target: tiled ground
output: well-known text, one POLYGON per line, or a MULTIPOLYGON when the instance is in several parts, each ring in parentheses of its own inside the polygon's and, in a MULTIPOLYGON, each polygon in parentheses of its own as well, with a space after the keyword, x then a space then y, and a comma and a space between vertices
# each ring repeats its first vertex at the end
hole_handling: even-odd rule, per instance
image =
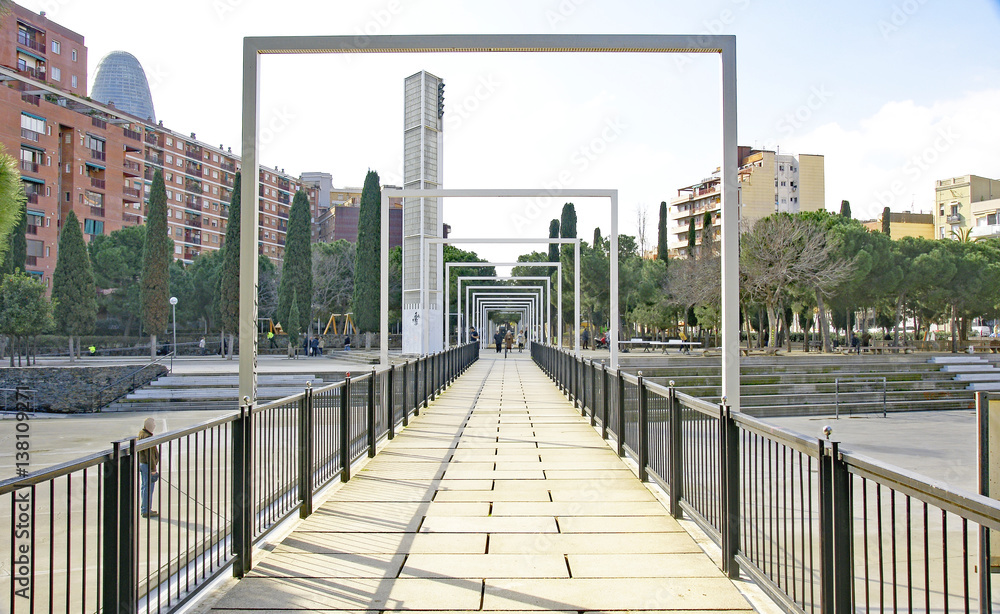
POLYGON ((750 612, 750 605, 534 364, 525 353, 499 359, 488 353, 333 497, 305 521, 214 606, 218 614, 309 611, 555 611, 570 612, 653 611, 750 612))

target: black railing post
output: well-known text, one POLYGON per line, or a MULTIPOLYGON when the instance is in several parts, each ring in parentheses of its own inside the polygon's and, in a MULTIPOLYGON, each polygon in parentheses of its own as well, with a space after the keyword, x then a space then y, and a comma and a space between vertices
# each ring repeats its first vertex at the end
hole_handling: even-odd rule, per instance
POLYGON ((624 439, 625 421, 625 382, 620 367, 616 373, 617 381, 617 400, 618 398, 616 435, 617 443, 617 452, 620 457, 625 457, 624 439))
POLYGON ((683 452, 682 409, 677 399, 673 379, 669 383, 668 408, 669 429, 668 464, 669 511, 672 517, 681 518, 683 514, 680 504, 683 493, 683 452))
POLYGON ((602 438, 607 441, 608 435, 608 426, 610 401, 609 376, 606 363, 602 363, 602 384, 603 388, 602 411, 602 438))
POLYGON ((721 457, 720 461, 722 494, 721 500, 720 529, 721 534, 723 571, 732 579, 739 578, 739 566, 736 559, 739 547, 739 533, 740 511, 739 503, 740 487, 739 431, 729 406, 725 405, 725 397, 719 407, 720 413, 720 447, 721 457))
POLYGON ((648 392, 645 387, 642 372, 638 371, 638 455, 639 477, 640 481, 644 482, 648 481, 648 473, 647 469, 649 456, 648 439, 649 428, 648 419, 648 392))
POLYGON ((388 420, 387 427, 387 436, 389 440, 394 439, 395 429, 395 399, 394 395, 395 391, 395 365, 390 365, 388 373, 388 378, 386 384, 386 397, 385 402, 388 420))
POLYGON ((401 380, 402 388, 402 424, 405 428, 408 424, 410 409, 407 400, 407 392, 409 379, 410 365, 409 360, 406 360, 403 365, 403 371, 401 380))
POLYGON ((135 437, 128 440, 128 454, 123 447, 125 440, 113 442, 112 459, 104 463, 103 522, 104 536, 102 568, 103 612, 129 614, 136 611, 136 588, 135 563, 136 482, 137 466, 135 437))
POLYGON ((852 526, 852 494, 850 488, 850 477, 846 464, 840 457, 838 442, 829 442, 828 448, 824 440, 819 440, 820 460, 820 535, 822 611, 839 614, 853 611, 851 582, 853 578, 853 559, 851 550, 852 526))
POLYGON ((301 503, 299 511, 300 518, 304 519, 311 515, 313 510, 313 403, 311 382, 307 382, 303 397, 299 403, 299 422, 298 426, 299 432, 298 444, 299 460, 299 499, 301 503))
POLYGON ((251 524, 252 508, 250 471, 252 463, 252 406, 248 397, 244 397, 238 417, 234 420, 232 433, 233 445, 232 515, 233 519, 232 537, 234 558, 233 565, 233 573, 235 578, 243 578, 251 568, 251 549, 252 539, 251 524))
POLYGON ((421 394, 422 398, 422 404, 425 409, 428 405, 428 378, 429 356, 426 356, 421 359, 422 364, 421 367, 423 386, 421 394))
POLYGON ((596 395, 596 384, 597 376, 596 367, 593 361, 591 361, 589 371, 591 388, 590 395, 590 407, 591 425, 592 427, 596 426, 596 414, 597 410, 596 403, 597 396, 596 395))
POLYGON ((374 367, 371 372, 367 388, 367 420, 368 458, 373 458, 376 454, 377 439, 376 418, 376 387, 377 373, 374 367))
POLYGON ((342 470, 341 475, 341 481, 346 482, 350 480, 350 467, 351 463, 350 442, 350 417, 351 377, 349 372, 345 375, 344 385, 341 389, 340 436, 340 450, 342 470))

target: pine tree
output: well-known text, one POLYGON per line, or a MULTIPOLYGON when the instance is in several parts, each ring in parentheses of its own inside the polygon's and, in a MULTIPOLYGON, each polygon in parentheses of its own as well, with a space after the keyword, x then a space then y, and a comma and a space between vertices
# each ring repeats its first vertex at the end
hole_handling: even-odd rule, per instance
POLYGON ((225 239, 223 246, 223 259, 219 277, 219 286, 218 303, 222 335, 229 334, 228 357, 232 359, 233 339, 239 328, 239 297, 241 218, 241 173, 237 171, 228 210, 228 218, 225 239))
POLYGON ((378 330, 380 325, 381 273, 381 199, 378 172, 369 169, 364 182, 360 206, 358 228, 358 238, 355 268, 356 272, 354 292, 352 301, 355 324, 361 332, 373 332, 378 330))
POLYGON ((697 239, 696 229, 694 217, 689 219, 688 239, 687 254, 689 258, 694 257, 697 239))
POLYGON ((2 257, 2 266, 0 266, 0 278, 7 274, 11 274, 18 270, 24 271, 26 266, 27 248, 27 241, 26 236, 27 228, 26 199, 22 201, 20 209, 21 214, 19 219, 10 234, 6 252, 2 257))
POLYGON ((890 219, 891 215, 889 207, 885 206, 883 210, 882 217, 882 231, 886 236, 891 238, 890 219))
MULTIPOLYGON (((55 304, 55 320, 60 330, 69 336, 69 348, 71 361, 74 357, 73 338, 92 333, 95 327, 97 307, 95 282, 90 260, 79 222, 74 212, 70 211, 64 221, 58 244, 58 252, 57 261, 52 280, 52 297, 55 304)), ((77 355, 79 352, 79 343, 77 343, 77 355)))
POLYGON ((668 211, 666 202, 662 201, 660 205, 658 223, 658 245, 657 258, 663 261, 667 261, 669 256, 669 249, 667 223, 668 211))
POLYGON ((849 201, 845 200, 842 200, 841 205, 840 215, 845 218, 851 219, 851 210, 849 201))
POLYGON ((151 336, 151 356, 155 359, 157 334, 166 329, 169 317, 168 293, 169 289, 169 267, 173 241, 168 237, 166 194, 162 172, 158 170, 154 173, 146 214, 146 230, 143 253, 142 272, 140 285, 141 305, 141 317, 145 331, 151 336))
MULTIPOLYGON (((295 326, 298 331, 307 331, 311 315, 311 301, 313 293, 311 241, 311 218, 309 202, 305 191, 299 190, 294 196, 290 212, 282 272, 278 293, 277 318, 287 327, 295 326), (292 304, 297 303, 297 308, 293 313, 292 304)), ((380 287, 376 277, 376 291, 380 287)))

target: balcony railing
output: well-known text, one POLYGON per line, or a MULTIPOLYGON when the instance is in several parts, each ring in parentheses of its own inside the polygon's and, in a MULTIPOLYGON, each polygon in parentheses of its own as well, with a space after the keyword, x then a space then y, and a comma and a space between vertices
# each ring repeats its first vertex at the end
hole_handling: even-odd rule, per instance
POLYGON ((231 173, 235 172, 235 163, 227 162, 222 162, 220 165, 222 169, 231 173))
POLYGON ((200 245, 201 243, 201 237, 193 235, 185 235, 184 239, 186 243, 190 243, 200 245))
POLYGON ((141 139, 141 133, 123 127, 123 134, 126 138, 138 141, 142 140, 141 139))
POLYGON ((201 147, 187 147, 185 150, 185 155, 190 158, 194 158, 200 160, 203 158, 203 151, 201 147))
POLYGON ((105 208, 103 207, 90 206, 90 215, 97 217, 105 217, 105 208))
POLYGON ((202 205, 201 197, 189 196, 185 199, 185 203, 188 208, 201 209, 202 205))
POLYGON ((43 70, 32 68, 25 66, 18 66, 17 72, 34 79, 40 80, 44 80, 45 75, 45 71, 43 70))
POLYGON ((952 215, 948 215, 946 218, 947 223, 953 224, 956 223, 960 223, 962 219, 960 214, 953 214, 952 215))
POLYGON ((40 95, 33 95, 22 93, 21 95, 22 101, 35 106, 40 106, 40 95))
POLYGON ((38 204, 39 200, 39 193, 36 192, 26 193, 27 202, 31 204, 38 204))
POLYGON ((160 140, 159 135, 155 133, 147 133, 144 140, 147 144, 152 145, 159 148, 162 148, 162 144, 160 140))
POLYGON ((90 179, 91 187, 99 189, 106 189, 106 180, 92 177, 90 179))
POLYGON ((129 187, 125 187, 123 190, 123 198, 128 199, 141 200, 142 196, 142 191, 138 188, 129 187))
POLYGON ((140 215, 127 212, 122 212, 122 220, 127 223, 134 224, 142 224, 142 218, 140 215))
POLYGON ((26 266, 37 266, 38 262, 38 257, 36 256, 26 256, 25 261, 26 266))
POLYGON ((35 142, 39 142, 40 133, 34 131, 26 128, 21 128, 21 137, 26 140, 35 142))
POLYGON ((106 129, 107 125, 107 122, 101 118, 97 117, 91 117, 92 126, 102 129, 106 129))
POLYGON ((126 174, 131 174, 138 175, 141 171, 141 165, 137 162, 126 160, 123 163, 123 168, 126 174))
POLYGON ((39 165, 38 163, 22 159, 20 162, 20 170, 33 173, 38 173, 39 165))
POLYGON ((228 176, 224 176, 220 179, 220 183, 224 186, 228 187, 230 189, 234 187, 234 180, 228 176))
POLYGON ((202 168, 198 165, 192 164, 191 162, 187 162, 185 166, 185 170, 188 174, 197 176, 201 177, 203 173, 202 168))
POLYGON ((91 157, 97 160, 106 161, 106 152, 94 149, 91 149, 90 152, 91 157))
POLYGON ((185 189, 189 191, 194 192, 199 194, 203 192, 202 187, 200 183, 196 181, 186 180, 185 183, 185 189))
POLYGON ((17 39, 17 43, 20 45, 42 53, 46 53, 46 44, 44 39, 40 40, 31 37, 25 36, 19 31, 17 39))
POLYGON ((161 156, 147 152, 145 156, 145 160, 150 163, 155 164, 159 166, 163 166, 163 159, 161 156))
POLYGON ((36 225, 30 225, 26 226, 26 233, 27 235, 31 235, 33 236, 38 234, 38 228, 40 228, 36 225))
POLYGON ((143 175, 146 180, 150 180, 150 182, 153 178, 155 173, 155 169, 147 166, 144 171, 143 175))

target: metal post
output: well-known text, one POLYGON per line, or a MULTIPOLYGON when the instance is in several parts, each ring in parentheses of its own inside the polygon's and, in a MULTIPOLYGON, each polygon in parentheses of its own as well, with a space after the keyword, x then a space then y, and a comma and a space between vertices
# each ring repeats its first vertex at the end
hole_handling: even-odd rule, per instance
POLYGON ((731 579, 739 578, 739 567, 736 558, 739 548, 739 534, 740 512, 739 504, 740 490, 739 432, 731 411, 723 398, 723 403, 719 407, 720 424, 721 478, 722 491, 721 522, 722 555, 723 569, 731 579))
POLYGON ((408 388, 410 365, 409 360, 406 360, 403 365, 403 372, 401 380, 402 386, 402 423, 403 427, 408 426, 408 422, 410 410, 407 401, 407 388, 408 388))
POLYGON ((422 394, 423 400, 422 398, 423 407, 427 409, 428 403, 428 385, 429 355, 422 358, 421 370, 423 382, 422 394))
POLYGON ((349 481, 351 476, 350 469, 351 462, 350 445, 350 412, 351 378, 349 371, 345 376, 344 385, 341 389, 340 435, 340 447, 342 471, 341 474, 341 481, 345 482, 349 481))
POLYGON ((589 369, 591 387, 590 398, 590 406, 591 426, 596 427, 596 414, 597 410, 596 403, 596 380, 597 378, 596 367, 592 359, 590 366, 590 371, 589 369))
POLYGON ((251 522, 252 513, 251 480, 252 448, 251 444, 252 428, 252 404, 249 398, 244 396, 239 415, 234 421, 232 434, 233 446, 232 515, 233 523, 232 533, 234 558, 233 565, 233 573, 236 578, 243 578, 251 568, 251 545, 252 541, 251 522))
POLYGON ((681 518, 683 514, 680 506, 680 502, 683 495, 683 442, 682 419, 682 408, 676 397, 676 391, 674 387, 674 381, 670 380, 669 384, 668 409, 669 422, 668 471, 669 509, 671 516, 675 518, 681 518))
POLYGON ((385 403, 387 414, 387 436, 389 440, 394 439, 395 431, 395 405, 394 401, 395 383, 395 365, 391 365, 388 372, 388 379, 386 383, 386 394, 385 403))
POLYGON ((820 519, 821 597, 822 611, 840 614, 853 611, 851 583, 853 579, 853 560, 851 551, 852 525, 852 494, 850 488, 850 476, 845 462, 840 457, 838 442, 829 442, 829 449, 823 440, 819 440, 820 458, 820 519))
POLYGON ((299 464, 299 499, 301 503, 299 513, 300 518, 305 519, 313 513, 313 399, 311 382, 307 382, 303 397, 299 403, 299 433, 298 442, 299 464))
POLYGON ((610 399, 609 380, 607 365, 602 362, 602 376, 603 380, 602 384, 603 388, 602 428, 601 430, 603 439, 607 441, 608 435, 608 426, 610 399))
POLYGON ((740 411, 739 249, 739 207, 737 109, 736 98, 737 88, 736 48, 735 36, 725 40, 721 48, 722 92, 721 231, 721 305, 722 353, 721 394, 728 399, 733 411, 740 411))
POLYGON ((239 397, 255 404, 257 391, 257 369, 258 259, 259 205, 259 145, 260 103, 260 56, 256 47, 249 39, 244 39, 243 54, 242 142, 241 147, 242 162, 239 279, 239 397))
POLYGON ((625 419, 625 382, 620 368, 616 370, 617 376, 618 402, 617 413, 618 419, 616 432, 617 438, 617 452, 620 457, 625 457, 624 441, 625 419))
POLYGON ((128 450, 124 449, 125 440, 113 442, 112 458, 103 464, 103 524, 104 536, 102 570, 103 610, 107 612, 136 612, 135 547, 136 543, 135 530, 136 507, 135 484, 137 469, 135 437, 128 440, 128 450))
POLYGON ((644 482, 648 481, 648 474, 647 470, 649 453, 648 452, 648 434, 649 430, 648 417, 648 392, 644 385, 642 371, 638 371, 638 455, 639 477, 640 481, 644 482))
MULTIPOLYGON (((976 393, 977 432, 978 444, 978 494, 990 497, 990 459, 989 394, 981 391, 976 393)), ((979 592, 980 614, 989 614, 991 610, 991 596, 992 591, 991 578, 991 543, 990 529, 980 524, 979 531, 979 549, 978 563, 980 571, 979 576, 979 592)))
POLYGON ((368 446, 368 454, 369 458, 373 458, 376 454, 376 446, 377 442, 376 431, 376 414, 375 407, 376 385, 377 374, 374 367, 371 372, 367 388, 368 399, 367 400, 367 424, 368 446))

